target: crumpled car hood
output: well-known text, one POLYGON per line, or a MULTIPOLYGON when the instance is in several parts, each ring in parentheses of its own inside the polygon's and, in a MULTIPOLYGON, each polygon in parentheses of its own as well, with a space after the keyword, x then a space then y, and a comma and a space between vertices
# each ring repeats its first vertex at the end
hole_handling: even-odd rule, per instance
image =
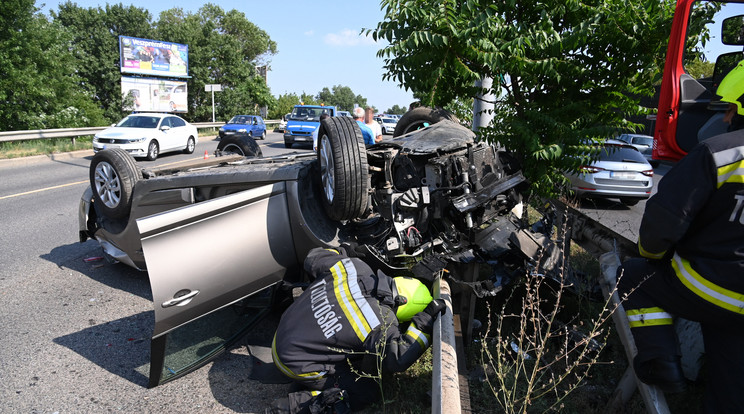
POLYGON ((447 120, 443 120, 435 124, 420 130, 400 136, 389 141, 402 147, 403 151, 415 155, 440 154, 462 149, 468 144, 475 143, 475 134, 470 130, 454 122, 447 120))

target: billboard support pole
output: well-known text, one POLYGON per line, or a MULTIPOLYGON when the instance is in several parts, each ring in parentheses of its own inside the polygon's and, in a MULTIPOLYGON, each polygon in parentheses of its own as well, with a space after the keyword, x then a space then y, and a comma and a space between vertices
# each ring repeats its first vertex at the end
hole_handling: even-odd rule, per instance
POLYGON ((215 122, 215 114, 214 97, 214 90, 213 88, 211 92, 212 104, 212 122, 215 122))

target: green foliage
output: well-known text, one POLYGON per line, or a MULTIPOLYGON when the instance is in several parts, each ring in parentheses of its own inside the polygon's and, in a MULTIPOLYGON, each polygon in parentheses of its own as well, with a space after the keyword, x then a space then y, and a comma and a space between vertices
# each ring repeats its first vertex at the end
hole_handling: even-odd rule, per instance
POLYGON ((152 38, 152 21, 150 13, 144 9, 118 4, 92 8, 83 8, 70 1, 60 4, 57 12, 52 11, 52 17, 72 34, 71 48, 77 60, 73 65, 81 79, 81 84, 91 89, 97 103, 104 112, 108 123, 118 121, 122 116, 121 73, 119 67, 119 52, 118 35, 152 38))
POLYGON ((295 105, 299 104, 300 99, 297 95, 293 93, 288 94, 280 95, 276 100, 275 104, 270 108, 268 115, 268 119, 281 119, 285 115, 291 112, 295 105))
POLYGON ((395 105, 384 112, 387 114, 395 114, 400 115, 404 114, 407 110, 407 106, 400 106, 396 104, 395 105))
POLYGON ((355 95, 349 86, 336 85, 331 88, 325 87, 317 94, 316 98, 318 102, 332 106, 336 106, 338 110, 352 111, 356 103, 359 107, 366 108, 367 104, 367 100, 360 95, 355 95))
POLYGON ((316 105, 321 103, 317 101, 313 95, 308 94, 303 91, 303 92, 300 96, 300 101, 299 103, 306 105, 316 105))
POLYGON ((70 48, 71 37, 69 32, 55 22, 48 21, 34 6, 34 0, 12 0, 4 2, 0 12, 0 130, 21 130, 101 125, 103 121, 102 112, 92 101, 92 91, 80 83, 80 79, 75 71, 78 67, 70 48))
POLYGON ((637 126, 625 120, 644 111, 638 104, 640 96, 652 94, 654 82, 661 74, 675 4, 673 0, 633 0, 622 2, 611 0, 546 0, 534 2, 471 0, 447 0, 441 2, 382 0, 386 14, 375 30, 368 30, 374 39, 390 43, 377 54, 385 60, 386 79, 396 81, 422 99, 423 105, 444 107, 458 98, 470 100, 478 94, 475 82, 486 76, 495 79, 491 92, 496 96, 493 125, 478 131, 484 139, 502 144, 522 159, 524 172, 537 194, 554 195, 566 184, 562 171, 576 169, 581 163, 574 157, 586 138, 611 136, 618 130, 634 130, 637 126))
POLYGON ((692 76, 696 79, 709 78, 713 76, 715 64, 714 62, 708 62, 699 60, 695 60, 685 66, 685 70, 692 76))
POLYGON ((276 43, 261 29, 246 19, 245 14, 236 10, 225 11, 218 6, 207 2, 196 13, 184 12, 180 7, 162 11, 156 24, 154 36, 158 39, 189 45, 189 67, 192 78, 188 80, 189 118, 193 120, 211 120, 211 93, 204 90, 205 84, 221 84, 224 91, 215 93, 215 109, 217 118, 226 120, 237 114, 257 114, 260 107, 274 107, 275 100, 264 80, 257 72, 256 65, 261 64, 271 55, 276 54, 276 43))

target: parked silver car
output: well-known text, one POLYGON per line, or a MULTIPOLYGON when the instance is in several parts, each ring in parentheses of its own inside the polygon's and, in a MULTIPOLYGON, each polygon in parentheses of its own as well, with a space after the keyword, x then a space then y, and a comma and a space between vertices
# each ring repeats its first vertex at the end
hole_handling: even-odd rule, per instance
MULTIPOLYGON (((473 132, 453 122, 445 120, 369 148, 364 145, 359 126, 349 117, 331 117, 321 122, 317 153, 298 153, 266 158, 255 152, 255 141, 247 136, 223 138, 215 157, 176 167, 142 169, 126 152, 116 149, 96 153, 90 167, 91 185, 82 196, 79 212, 81 241, 96 238, 108 257, 142 270, 147 269, 152 290, 155 320, 151 350, 150 387, 172 380, 201 366, 240 337, 282 293, 286 285, 305 281, 301 266, 308 251, 316 247, 354 246, 371 266, 388 274, 415 275, 445 264, 497 258, 504 265, 520 255, 501 256, 520 242, 507 240, 520 226, 511 212, 520 202, 524 178, 509 153, 489 144, 476 142, 473 132)), ((531 247, 537 238, 529 237, 531 247)))
POLYGON ((622 141, 631 145, 641 152, 648 161, 654 167, 658 166, 658 160, 653 160, 652 156, 653 148, 653 137, 648 135, 638 134, 622 134, 616 138, 617 140, 622 141))
POLYGON ((613 140, 607 140, 599 149, 597 159, 582 166, 578 172, 567 173, 566 175, 570 182, 572 191, 579 197, 590 197, 619 198, 622 203, 629 206, 635 205, 641 200, 646 199, 650 196, 653 185, 653 168, 639 151, 634 147, 621 141, 613 140))

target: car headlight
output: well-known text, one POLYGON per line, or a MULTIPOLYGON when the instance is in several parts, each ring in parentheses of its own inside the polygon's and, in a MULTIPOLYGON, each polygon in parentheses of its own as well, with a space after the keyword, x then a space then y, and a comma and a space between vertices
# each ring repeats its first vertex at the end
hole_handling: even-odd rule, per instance
POLYGON ((100 139, 96 136, 95 135, 92 141, 93 142, 98 142, 99 140, 100 139))
POLYGON ((143 142, 147 139, 144 137, 140 138, 137 138, 129 139, 128 142, 133 143, 138 143, 143 142))
POLYGON ((247 131, 247 129, 243 128, 241 129, 239 129, 238 132, 242 133, 246 133, 247 131))
POLYGON ((219 130, 220 132, 224 132, 224 128, 222 127, 220 127, 219 130))

